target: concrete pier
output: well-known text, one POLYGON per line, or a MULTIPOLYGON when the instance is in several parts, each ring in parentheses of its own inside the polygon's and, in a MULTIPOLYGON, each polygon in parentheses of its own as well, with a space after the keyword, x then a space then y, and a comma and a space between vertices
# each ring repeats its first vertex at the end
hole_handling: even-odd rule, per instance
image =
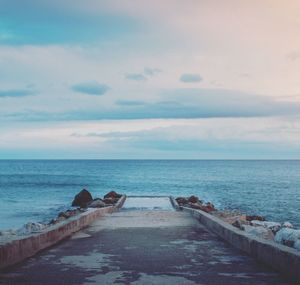
POLYGON ((236 250, 209 231, 188 213, 169 210, 143 210, 125 209, 125 210, 101 217, 94 222, 87 228, 75 234, 69 239, 37 255, 18 265, 2 271, 0 275, 0 284, 50 284, 62 285, 71 284, 168 284, 172 285, 181 284, 231 284, 276 285, 291 284, 276 272, 236 250))

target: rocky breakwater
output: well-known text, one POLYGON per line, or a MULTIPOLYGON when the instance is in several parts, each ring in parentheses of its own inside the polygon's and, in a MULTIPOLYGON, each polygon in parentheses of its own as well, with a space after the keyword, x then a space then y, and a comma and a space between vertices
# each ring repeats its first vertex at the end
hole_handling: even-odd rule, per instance
POLYGON ((103 198, 93 198, 91 194, 88 190, 84 189, 83 189, 76 195, 75 196, 71 204, 72 208, 67 210, 68 211, 60 212, 58 215, 55 219, 51 220, 51 222, 47 225, 55 224, 66 220, 81 213, 86 211, 90 208, 101 208, 110 206, 114 206, 119 200, 122 196, 122 194, 120 194, 114 191, 110 191, 109 193, 105 194, 103 198))
POLYGON ((84 189, 78 193, 74 198, 72 205, 73 207, 88 208, 98 208, 115 205, 119 200, 122 196, 122 194, 120 194, 114 191, 111 191, 104 195, 103 199, 99 198, 93 198, 89 191, 85 189, 84 189))
POLYGON ((283 222, 283 223, 271 221, 267 221, 265 217, 258 215, 250 215, 244 214, 238 211, 226 210, 217 210, 211 202, 206 203, 200 199, 196 196, 191 196, 189 197, 179 197, 175 199, 180 207, 182 206, 194 209, 198 209, 217 217, 224 221, 241 230, 255 236, 265 239, 269 240, 300 250, 300 230, 295 228, 290 222, 283 222))
POLYGON ((208 213, 212 213, 212 212, 216 211, 216 209, 212 203, 208 202, 206 203, 202 200, 201 200, 196 196, 192 196, 188 197, 179 197, 175 199, 177 202, 179 206, 183 206, 188 207, 195 209, 201 210, 208 213))
POLYGON ((87 189, 83 189, 75 196, 73 200, 70 208, 63 212, 59 212, 57 216, 47 223, 37 222, 29 222, 24 225, 18 229, 12 229, 4 230, 0 231, 0 242, 4 243, 8 240, 18 238, 18 236, 30 235, 30 234, 42 232, 51 226, 55 225, 59 223, 64 222, 71 218, 79 215, 89 210, 89 208, 101 208, 105 207, 114 206, 118 202, 122 195, 114 191, 111 191, 102 198, 93 198, 91 194, 87 189))

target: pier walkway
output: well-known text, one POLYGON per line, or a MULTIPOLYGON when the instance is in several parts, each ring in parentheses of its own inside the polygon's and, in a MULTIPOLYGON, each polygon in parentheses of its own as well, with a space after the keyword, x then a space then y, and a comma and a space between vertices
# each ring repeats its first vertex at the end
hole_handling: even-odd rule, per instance
POLYGON ((281 285, 290 283, 283 280, 280 275, 258 263, 253 259, 237 251, 213 234, 209 232, 195 219, 185 212, 180 212, 164 208, 164 203, 160 204, 160 209, 134 209, 132 200, 128 199, 127 206, 119 212, 101 218, 85 229, 77 233, 70 238, 24 262, 0 273, 0 284, 60 285, 93 284, 126 284, 130 285, 143 284, 173 285, 212 284, 216 285, 225 284, 281 285))

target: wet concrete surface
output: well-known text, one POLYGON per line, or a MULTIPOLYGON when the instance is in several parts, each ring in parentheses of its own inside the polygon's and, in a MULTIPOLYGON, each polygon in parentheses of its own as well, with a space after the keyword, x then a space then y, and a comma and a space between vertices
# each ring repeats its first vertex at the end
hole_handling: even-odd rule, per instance
POLYGON ((209 232, 187 213, 171 211, 122 211, 99 219, 88 228, 76 234, 71 238, 23 263, 0 273, 0 284, 41 284, 45 285, 88 284, 163 284, 173 285, 212 284, 252 284, 258 285, 269 284, 276 285, 290 284, 278 274, 270 269, 258 263, 253 259, 235 250, 213 234, 209 232))

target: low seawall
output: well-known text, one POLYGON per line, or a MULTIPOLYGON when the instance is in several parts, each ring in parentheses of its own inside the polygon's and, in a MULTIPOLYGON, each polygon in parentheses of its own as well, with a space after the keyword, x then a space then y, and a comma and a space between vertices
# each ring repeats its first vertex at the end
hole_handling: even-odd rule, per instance
POLYGON ((34 255, 38 252, 49 247, 54 245, 78 231, 86 227, 100 217, 113 212, 122 207, 126 199, 126 196, 122 196, 116 205, 102 208, 91 209, 77 216, 72 217, 65 221, 49 227, 38 233, 12 240, 0 246, 0 269, 16 264, 34 255))
POLYGON ((229 243, 234 247, 244 252, 285 275, 294 282, 299 283, 300 277, 300 252, 295 249, 267 240, 253 236, 242 231, 216 217, 202 211, 184 207, 178 207, 177 201, 173 201, 175 208, 189 212, 210 230, 229 243))

